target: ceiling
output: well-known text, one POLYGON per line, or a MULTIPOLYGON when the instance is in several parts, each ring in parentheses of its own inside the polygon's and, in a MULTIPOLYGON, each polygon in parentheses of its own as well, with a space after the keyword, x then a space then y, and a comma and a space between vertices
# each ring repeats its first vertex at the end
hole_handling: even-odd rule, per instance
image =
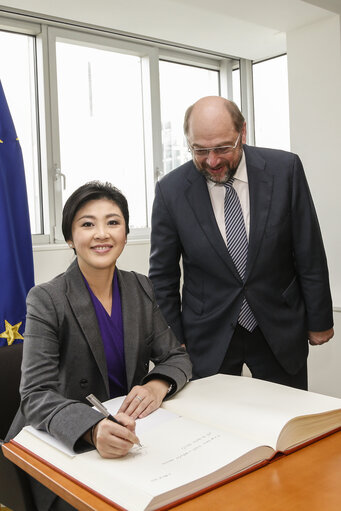
POLYGON ((221 44, 226 40, 226 48, 221 47, 221 51, 237 55, 254 60, 266 58, 286 51, 286 33, 297 28, 314 23, 334 14, 341 14, 341 0, 209 0, 169 0, 179 7, 194 8, 202 11, 208 21, 209 29, 213 34, 212 41, 221 44), (218 33, 224 27, 224 39, 215 33, 215 26, 218 33), (216 25, 212 25, 213 15, 217 21, 216 25), (233 52, 234 47, 239 51, 233 52))
POLYGON ((206 51, 253 60, 260 60, 281 54, 286 52, 286 36, 288 32, 312 24, 332 15, 341 14, 341 0, 143 0, 95 0, 57 0, 5 0, 6 4, 16 9, 31 10, 37 13, 44 13, 50 16, 68 20, 74 20, 114 29, 184 46, 196 48, 206 51), (78 7, 82 3, 82 10, 78 7))

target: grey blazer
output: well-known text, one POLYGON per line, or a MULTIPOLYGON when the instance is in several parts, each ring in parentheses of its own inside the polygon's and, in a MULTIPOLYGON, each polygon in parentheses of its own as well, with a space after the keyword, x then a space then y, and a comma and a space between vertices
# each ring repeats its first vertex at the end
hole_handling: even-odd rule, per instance
MULTIPOLYGON (((86 403, 86 396, 92 392, 102 401, 109 399, 109 388, 106 361, 98 323, 91 299, 76 260, 65 273, 58 276, 51 281, 33 288, 27 298, 27 314, 20 390, 21 394, 21 407, 7 435, 8 439, 16 435, 24 425, 30 424, 39 429, 47 431, 70 447, 80 451, 89 449, 89 445, 81 440, 82 435, 103 417, 86 403)), ((121 297, 123 319, 125 358, 128 389, 158 376, 174 383, 174 391, 180 390, 191 377, 191 364, 188 356, 165 321, 155 301, 152 286, 147 277, 131 272, 117 270, 121 297), (150 360, 156 366, 148 373, 150 360)))

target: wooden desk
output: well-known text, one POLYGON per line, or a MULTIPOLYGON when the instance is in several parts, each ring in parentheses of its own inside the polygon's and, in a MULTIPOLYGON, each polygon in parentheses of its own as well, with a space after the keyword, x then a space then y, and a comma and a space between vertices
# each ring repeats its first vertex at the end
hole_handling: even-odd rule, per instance
MULTIPOLYGON (((339 511, 341 507, 341 431, 340 431, 264 467, 202 495, 174 507, 174 511, 205 511, 209 510, 228 511, 339 511)), ((9 443, 2 446, 5 456, 66 500, 80 511, 111 511, 115 508, 25 452, 19 447, 9 443)))

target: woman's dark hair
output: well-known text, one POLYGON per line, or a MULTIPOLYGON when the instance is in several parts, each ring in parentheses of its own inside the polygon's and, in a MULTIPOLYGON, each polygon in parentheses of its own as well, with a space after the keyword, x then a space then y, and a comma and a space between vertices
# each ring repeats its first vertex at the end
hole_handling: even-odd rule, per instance
POLYGON ((62 230, 65 241, 72 240, 72 224, 75 216, 79 209, 85 205, 89 201, 102 199, 105 198, 115 203, 120 209, 124 217, 127 235, 129 232, 129 213, 127 200, 123 194, 115 187, 108 182, 104 183, 97 181, 92 181, 83 185, 74 191, 67 200, 63 208, 62 223, 62 230))

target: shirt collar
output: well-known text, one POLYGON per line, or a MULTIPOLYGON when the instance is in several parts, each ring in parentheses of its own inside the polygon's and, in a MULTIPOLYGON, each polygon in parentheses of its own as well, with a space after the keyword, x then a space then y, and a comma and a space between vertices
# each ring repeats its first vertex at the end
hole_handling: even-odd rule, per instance
MULTIPOLYGON (((236 172, 234 176, 234 179, 247 183, 248 183, 248 178, 246 164, 246 160, 244 150, 242 153, 242 157, 240 161, 236 172)), ((218 186, 222 186, 218 183, 215 183, 207 178, 207 185, 209 189, 210 189, 217 185, 218 186)))

